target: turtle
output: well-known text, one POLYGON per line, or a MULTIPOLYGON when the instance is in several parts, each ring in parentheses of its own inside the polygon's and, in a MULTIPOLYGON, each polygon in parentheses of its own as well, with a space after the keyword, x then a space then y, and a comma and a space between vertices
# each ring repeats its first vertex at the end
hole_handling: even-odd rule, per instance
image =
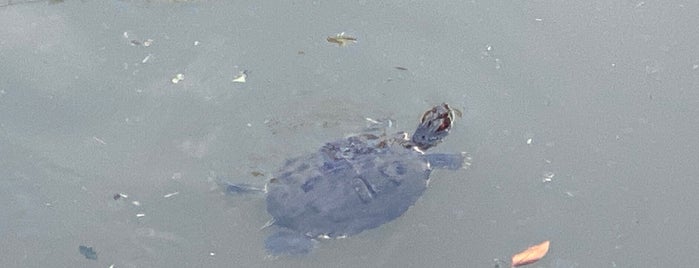
POLYGON ((326 143, 317 152, 287 160, 283 166, 265 185, 262 189, 243 184, 226 184, 227 192, 266 192, 267 212, 273 217, 266 226, 275 226, 280 229, 265 240, 265 248, 271 255, 304 255, 310 253, 319 239, 343 238, 380 226, 399 217, 415 203, 427 188, 431 171, 436 168, 456 170, 470 166, 470 157, 465 153, 425 153, 425 151, 441 142, 449 133, 456 115, 461 115, 460 111, 453 109, 445 102, 425 111, 413 135, 401 131, 394 135, 363 133, 326 143))

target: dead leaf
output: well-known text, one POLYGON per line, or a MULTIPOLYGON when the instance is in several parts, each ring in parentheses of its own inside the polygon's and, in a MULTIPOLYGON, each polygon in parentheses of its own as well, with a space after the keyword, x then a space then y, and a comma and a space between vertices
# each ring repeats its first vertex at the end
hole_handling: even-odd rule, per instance
POLYGON ((343 31, 342 33, 340 33, 335 36, 331 36, 326 39, 329 42, 338 44, 338 46, 342 47, 352 43, 356 43, 357 39, 354 37, 346 35, 343 31))
POLYGON ((517 267, 533 263, 539 260, 544 257, 547 253, 549 248, 550 241, 548 239, 540 244, 532 246, 525 250, 512 256, 512 267, 517 267))
POLYGON ((241 83, 245 83, 248 74, 247 70, 245 70, 240 72, 239 73, 239 74, 235 76, 232 82, 241 83))

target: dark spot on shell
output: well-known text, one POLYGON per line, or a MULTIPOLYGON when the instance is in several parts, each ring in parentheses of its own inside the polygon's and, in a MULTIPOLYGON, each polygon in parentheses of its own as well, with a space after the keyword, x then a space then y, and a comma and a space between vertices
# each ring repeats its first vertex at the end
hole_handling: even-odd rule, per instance
POLYGON ((310 166, 309 164, 305 163, 304 163, 299 166, 298 166, 296 170, 297 172, 301 172, 307 170, 310 166))
POLYGON ((407 169, 404 164, 399 161, 394 161, 380 168, 380 172, 384 175, 390 177, 397 177, 403 175, 407 172, 407 169))
POLYGON ((304 192, 308 192, 314 188, 314 184, 322 179, 320 178, 322 177, 314 177, 305 182, 301 187, 301 188, 304 192))

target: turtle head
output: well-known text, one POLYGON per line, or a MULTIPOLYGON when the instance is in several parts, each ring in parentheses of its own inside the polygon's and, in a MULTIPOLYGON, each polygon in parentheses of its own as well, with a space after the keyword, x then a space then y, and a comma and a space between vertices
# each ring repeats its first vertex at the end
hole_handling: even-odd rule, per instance
POLYGON ((451 108, 445 103, 432 108, 424 113, 416 130, 412 137, 412 144, 421 150, 425 150, 434 146, 441 142, 448 134, 452 126, 455 115, 461 115, 460 111, 451 108))

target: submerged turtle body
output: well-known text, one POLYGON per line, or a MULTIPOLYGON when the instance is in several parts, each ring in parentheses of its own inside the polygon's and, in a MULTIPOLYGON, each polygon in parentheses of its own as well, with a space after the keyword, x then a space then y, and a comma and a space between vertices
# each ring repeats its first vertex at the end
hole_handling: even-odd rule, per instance
POLYGON ((333 238, 356 234, 363 230, 376 227, 401 215, 419 198, 426 188, 431 166, 421 156, 419 152, 408 150, 398 144, 380 146, 371 146, 369 140, 377 137, 355 136, 348 139, 326 144, 318 153, 288 161, 280 174, 268 185, 267 210, 274 218, 274 224, 303 234, 310 237, 328 237, 333 238))
POLYGON ((393 137, 362 134, 328 143, 315 153, 289 160, 267 185, 267 210, 273 217, 272 225, 280 227, 280 231, 266 239, 266 248, 272 255, 309 253, 316 238, 338 238, 356 234, 368 229, 377 227, 402 215, 426 190, 432 168, 460 169, 467 164, 464 153, 450 154, 426 154, 422 151, 439 143, 449 133, 455 113, 446 103, 434 107, 426 112, 411 139, 403 132, 393 137))

